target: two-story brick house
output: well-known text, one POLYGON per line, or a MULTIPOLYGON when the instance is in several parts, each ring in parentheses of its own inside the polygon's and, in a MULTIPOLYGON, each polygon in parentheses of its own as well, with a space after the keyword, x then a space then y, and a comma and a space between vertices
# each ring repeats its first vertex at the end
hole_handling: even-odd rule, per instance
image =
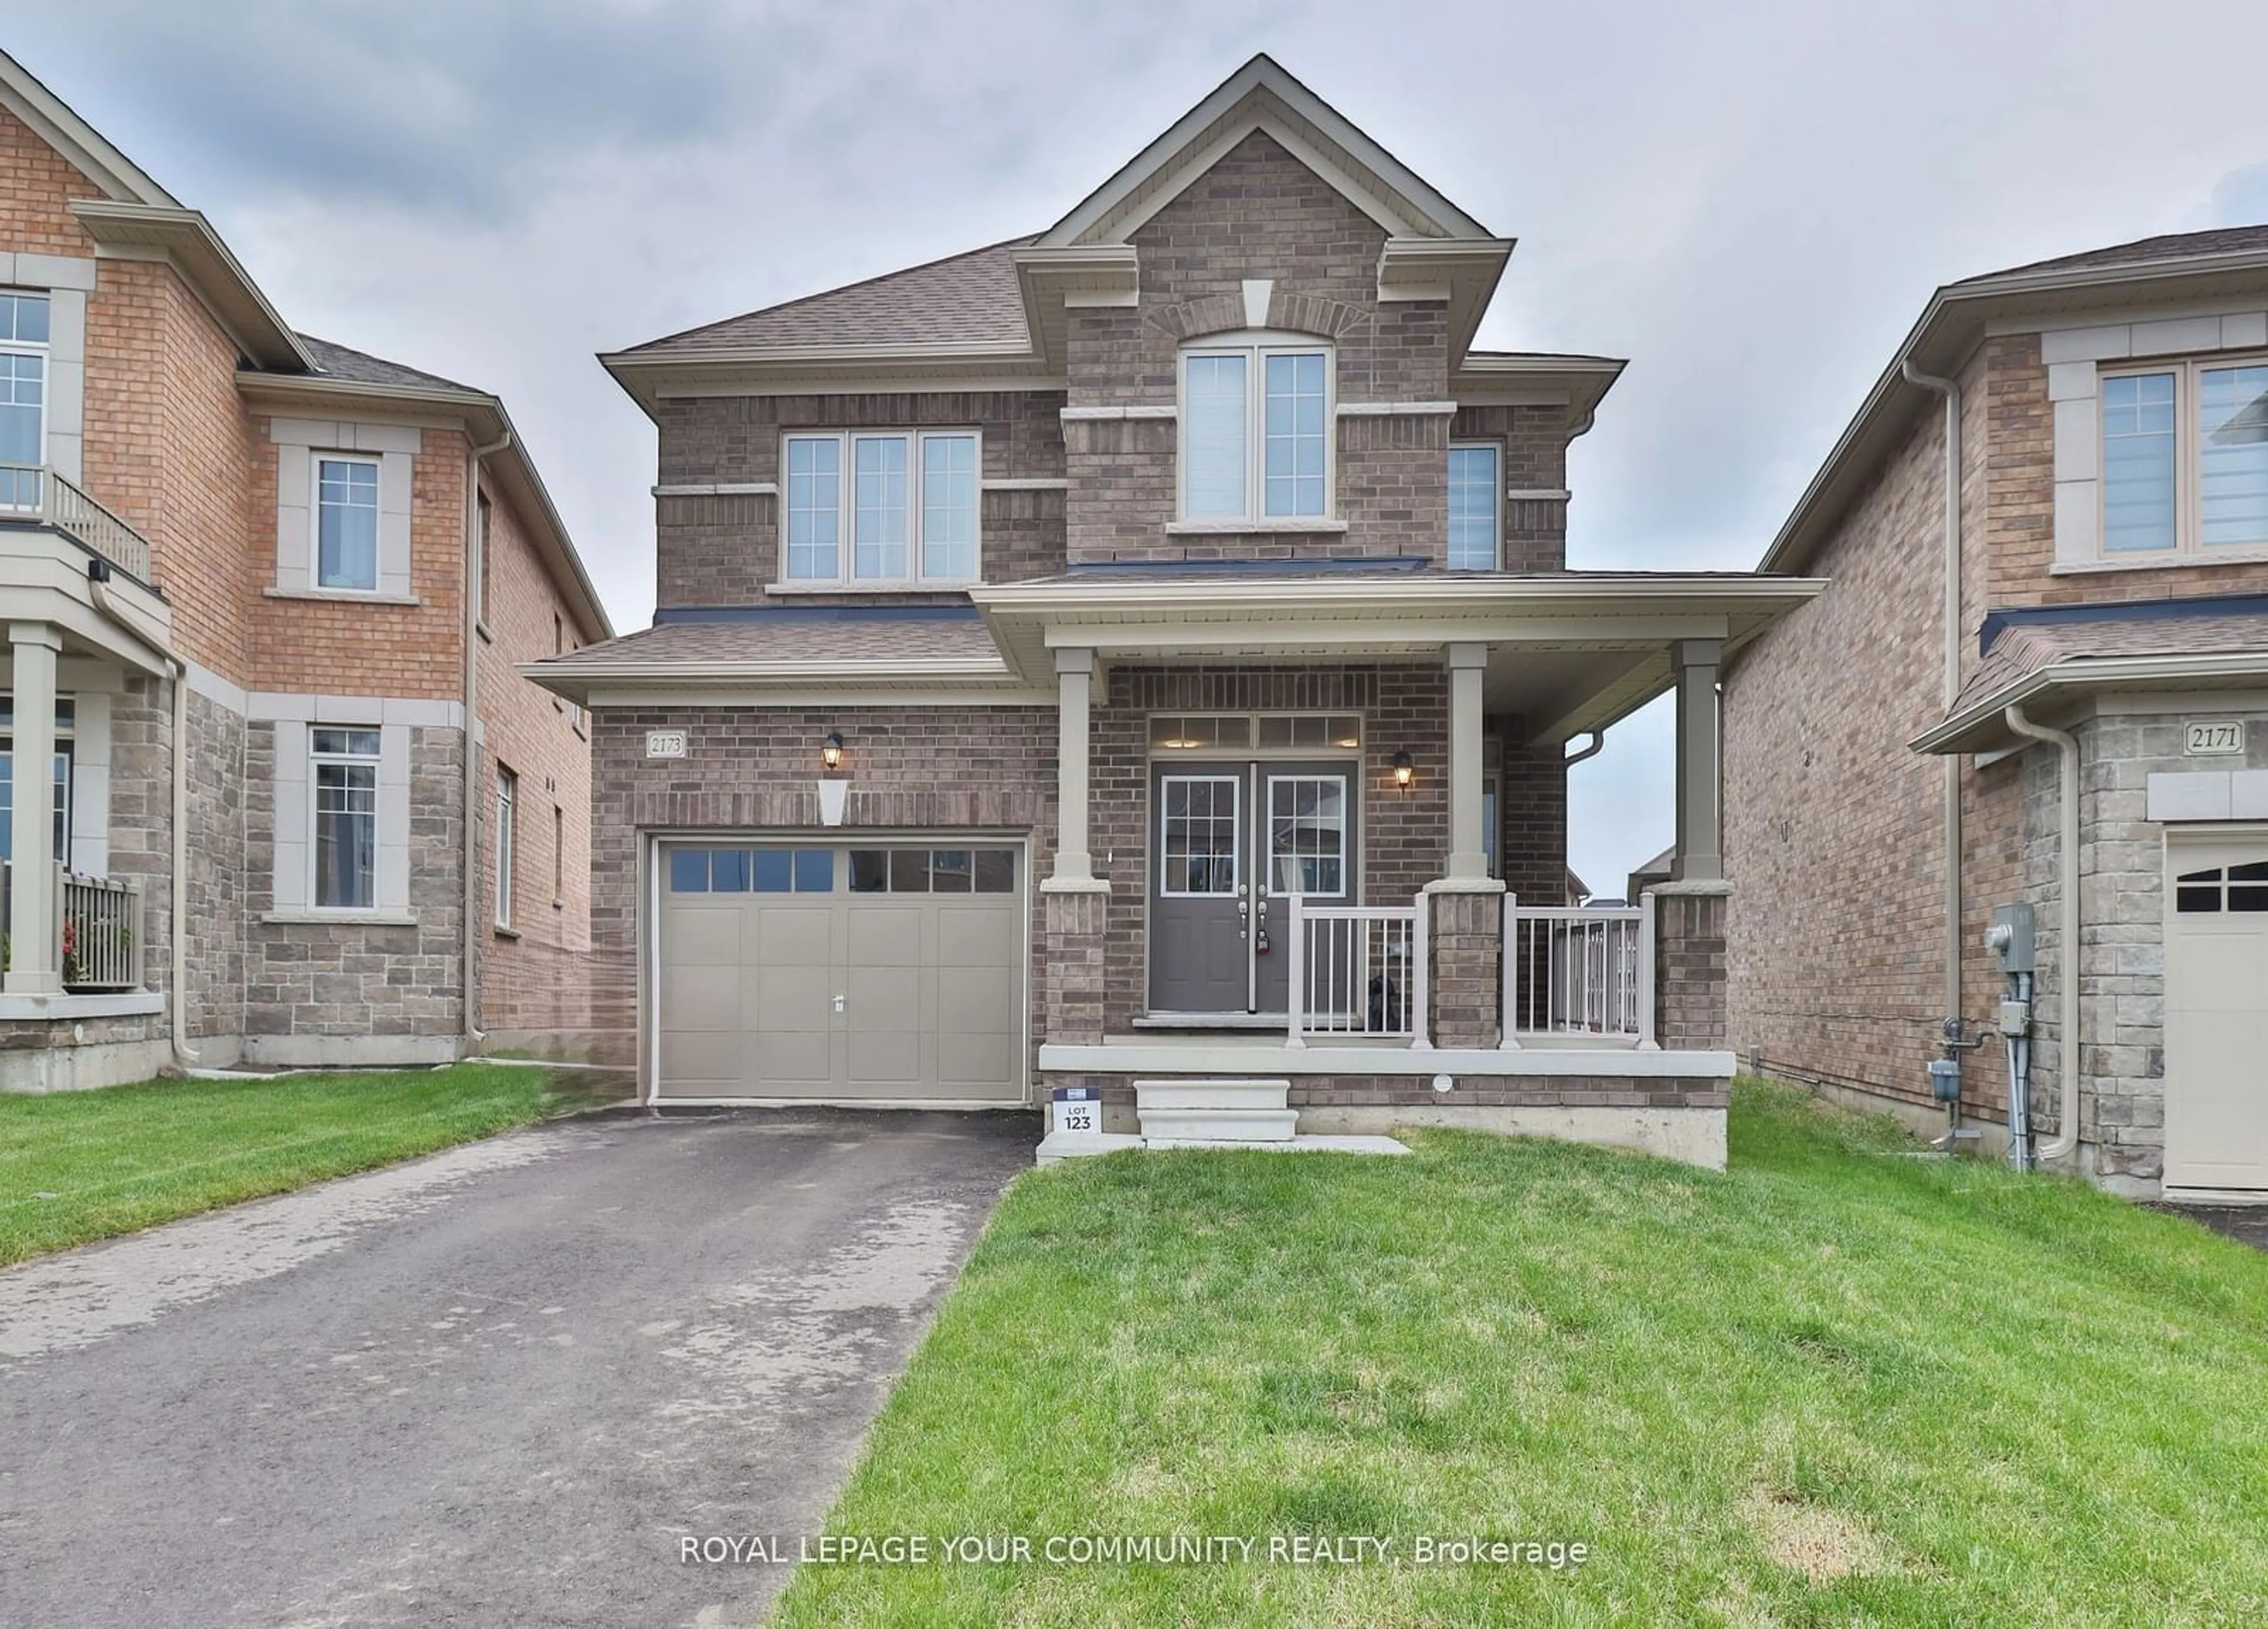
POLYGON ((593 711, 600 997, 657 1102, 1029 1102, 1060 1087, 1101 1092, 1110 1126, 1188 1135, 1364 1132, 1417 1117, 1595 1138, 1720 1161, 1729 1055, 1721 1050, 1715 672, 1721 658, 1814 586, 1756 577, 1568 571, 1565 456, 1623 365, 1594 357, 1479 351, 1471 341, 1511 249, 1267 58, 1256 58, 1047 231, 610 354, 604 363, 659 427, 658 611, 652 628, 529 670, 593 711), (1642 906, 1586 914, 1565 898, 1567 746, 1674 686, 1683 706, 1677 880, 1642 906))
POLYGON ((0 996, 0 1089, 103 1084, 180 1066, 438 1062, 493 1039, 567 1045, 586 1028, 588 748, 581 712, 520 678, 519 664, 609 635, 605 617, 502 403, 491 394, 293 332, 199 212, 180 203, 13 61, 0 55, 0 612, 8 634, 5 736, 0 738, 0 837, 5 840, 7 965, 0 996))
POLYGON ((1939 289, 1770 549, 1764 569, 1814 572, 1831 586, 1742 652, 1727 674, 1727 852, 1743 881, 1732 903, 1731 1040, 1764 1062, 1949 1130, 1927 1071, 1957 1023, 1961 1081, 1952 1124, 2132 1194, 2268 1193, 2268 226, 2151 239, 1973 278, 1939 289), (2005 906, 2014 935, 2004 947, 1986 940, 2005 906))

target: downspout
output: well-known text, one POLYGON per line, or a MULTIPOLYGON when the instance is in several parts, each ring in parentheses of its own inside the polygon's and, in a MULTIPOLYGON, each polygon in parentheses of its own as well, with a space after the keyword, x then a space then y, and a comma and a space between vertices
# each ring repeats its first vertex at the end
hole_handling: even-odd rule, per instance
POLYGON ((2053 1141, 2038 1146, 2032 1156, 2036 1164, 2071 1155, 2078 1144, 2080 1050, 2080 984, 2078 973, 2080 949, 2080 761, 2077 741, 2068 733, 2035 724, 2025 716, 2021 704, 2010 704, 2003 715, 2009 730, 2021 737, 2057 747, 2060 773, 2058 856, 2061 964, 2060 968, 2058 1072, 2061 1084, 2058 1134, 2053 1141))
POLYGON ((512 446, 512 433, 508 426, 493 443, 472 445, 468 451, 464 521, 463 734, 464 748, 463 936, 462 940, 463 1033, 470 1051, 486 1039, 480 1023, 480 988, 475 974, 480 940, 478 816, 481 793, 478 747, 475 736, 479 630, 476 543, 479 526, 479 476, 482 460, 512 446))
POLYGON ((1602 729, 1594 729, 1588 732, 1590 739, 1587 744, 1574 753, 1567 755, 1563 758, 1563 767, 1571 767, 1597 755, 1602 749, 1604 743, 1604 733, 1602 729))
POLYGON ((202 1055, 188 1043, 186 962, 188 931, 187 873, 188 854, 188 696, 185 665, 162 640, 157 640, 109 597, 107 582, 95 579, 89 586, 96 607, 112 620, 151 645, 163 660, 172 690, 172 726, 170 930, 170 967, 173 987, 169 1005, 171 1050, 176 1062, 185 1068, 194 1068, 202 1055))
MULTIPOLYGON (((1907 382, 1937 394, 1945 402, 1945 443, 1941 644, 1941 691, 1945 710, 1949 711, 1961 689, 1962 529, 1961 494, 1962 394, 1957 381, 1922 372, 1904 359, 1900 369, 1907 382)), ((1942 968, 1944 1034, 1948 1043, 1958 1043, 1962 1030, 1962 828, 1958 756, 1948 754, 1943 760, 1941 801, 1942 847, 1945 870, 1942 968)), ((1958 1124, 1959 1103, 1948 1104, 1948 1136, 1958 1124)))

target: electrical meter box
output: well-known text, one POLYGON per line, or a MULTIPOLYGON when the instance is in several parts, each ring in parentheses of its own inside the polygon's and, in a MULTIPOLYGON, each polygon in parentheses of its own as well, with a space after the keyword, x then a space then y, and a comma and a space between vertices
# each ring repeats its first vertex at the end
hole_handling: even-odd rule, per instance
POLYGON ((2029 903, 2021 902, 1996 906, 1992 925, 1986 932, 1987 944, 1995 953, 1999 971, 2004 974, 2036 973, 2035 911, 2029 903))

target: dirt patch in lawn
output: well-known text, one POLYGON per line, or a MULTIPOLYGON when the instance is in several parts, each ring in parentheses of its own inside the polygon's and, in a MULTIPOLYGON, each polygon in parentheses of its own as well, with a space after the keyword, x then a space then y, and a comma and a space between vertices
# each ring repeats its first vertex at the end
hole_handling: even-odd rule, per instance
POLYGON ((1814 1582, 1891 1570, 1891 1563, 1882 1543, 1864 1523, 1831 1507, 1797 1499, 1771 1489, 1753 1488, 1739 1507, 1742 1517, 1763 1541, 1769 1557, 1778 1566, 1800 1573, 1814 1582))

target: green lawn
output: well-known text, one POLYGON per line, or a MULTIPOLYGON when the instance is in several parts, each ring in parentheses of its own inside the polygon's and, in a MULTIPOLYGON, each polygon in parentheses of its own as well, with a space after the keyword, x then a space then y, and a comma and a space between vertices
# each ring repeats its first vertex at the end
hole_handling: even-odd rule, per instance
POLYGON ((304 1075, 276 1080, 158 1081, 100 1090, 31 1096, 0 1095, 0 1264, 478 1139, 564 1107, 622 1095, 621 1084, 608 1076, 467 1063, 443 1070, 304 1075))
POLYGON ((1604 1151, 1446 1132, 1414 1135, 1410 1159, 1189 1153, 1079 1161, 1020 1178, 883 1415, 827 1530, 832 1535, 1021 1535, 1039 1548, 1031 1565, 802 1566, 778 1609, 784 1625, 1705 1624, 2234 1625, 2268 1622, 2268 1257, 2062 1180, 2017 1177, 1994 1165, 1917 1159, 1894 1125, 1834 1114, 1786 1089, 1744 1084, 1733 1110, 1731 1170, 1720 1176, 1604 1151), (1050 1534, 1390 1537, 1398 1558, 1387 1565, 1049 1566, 1050 1534), (1426 1534, 1583 1543, 1582 1567, 1410 1565, 1426 1534))

